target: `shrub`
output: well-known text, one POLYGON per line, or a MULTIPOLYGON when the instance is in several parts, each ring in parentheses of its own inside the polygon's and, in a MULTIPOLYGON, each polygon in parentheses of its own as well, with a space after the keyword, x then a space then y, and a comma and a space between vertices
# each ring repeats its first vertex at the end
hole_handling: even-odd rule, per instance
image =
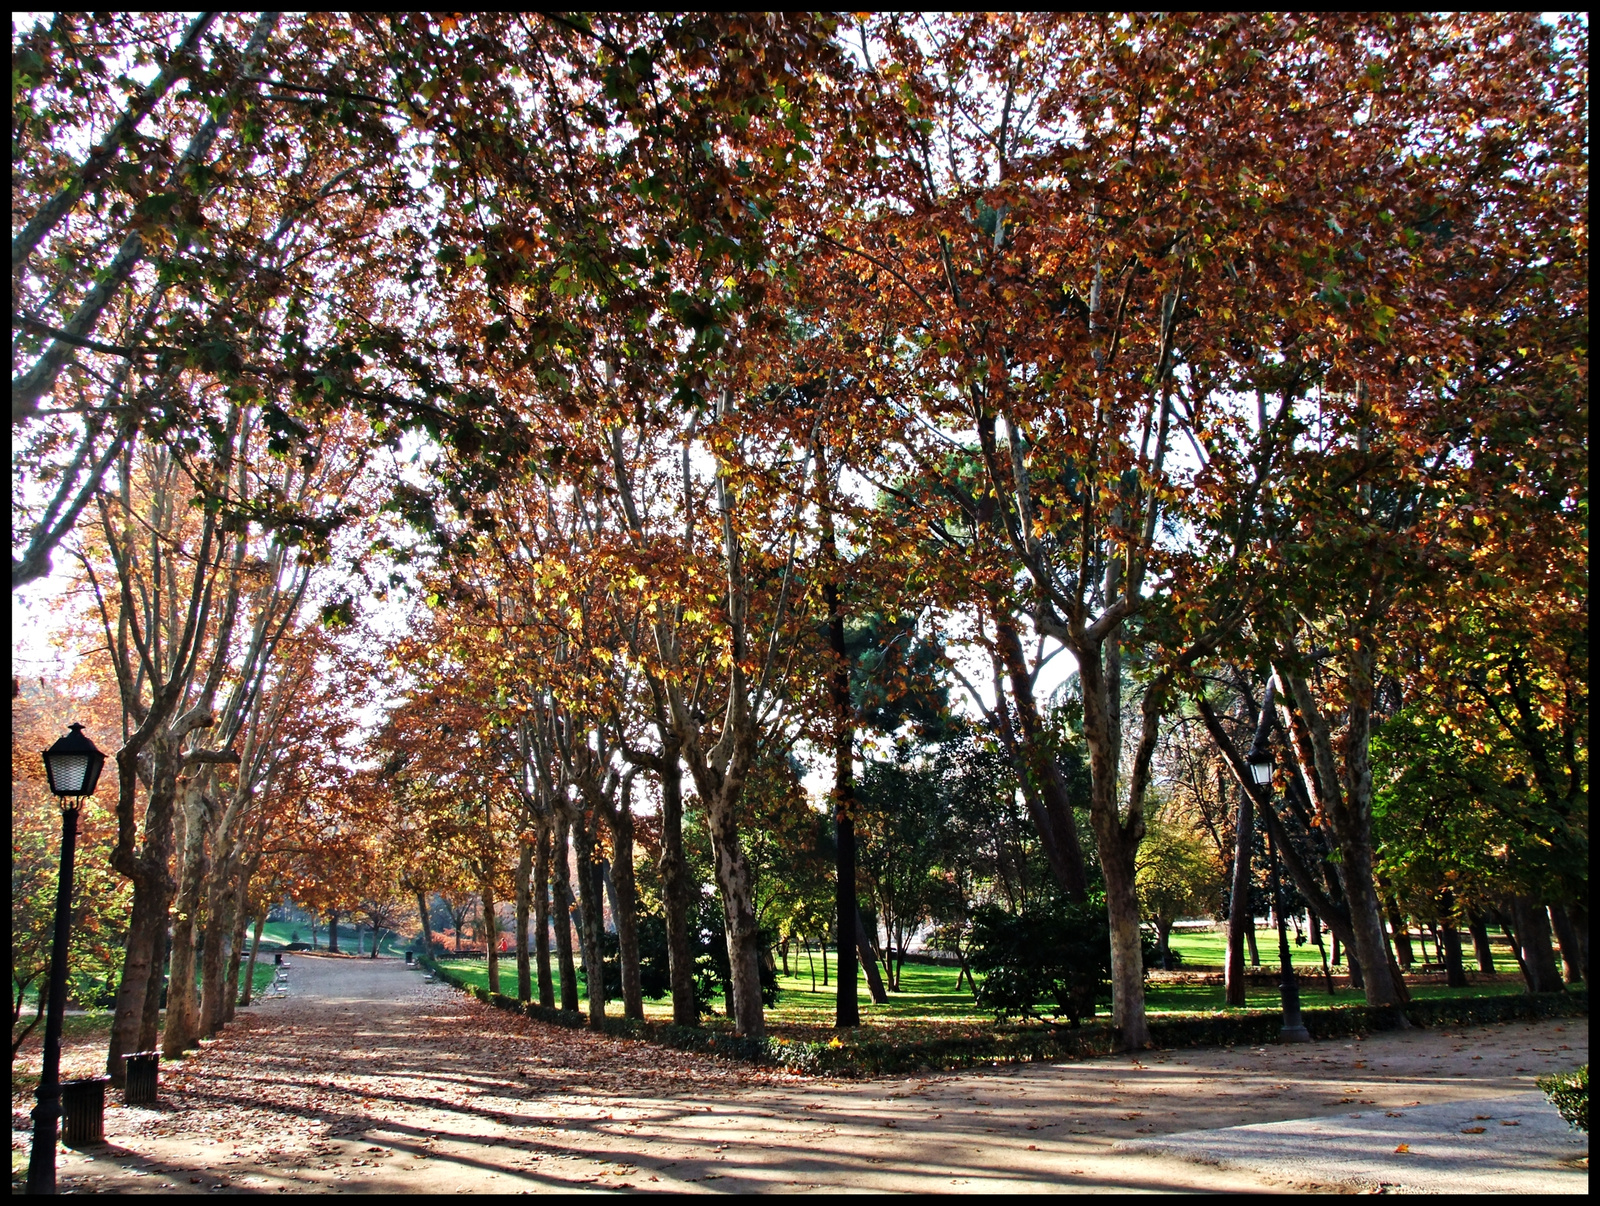
POLYGON ((1571 1072, 1556 1074, 1539 1078, 1536 1083, 1557 1109, 1563 1119, 1574 1129, 1587 1133, 1587 1064, 1571 1072))
POLYGON ((1055 1006, 1044 1011, 1057 1018, 1064 1014, 1075 1027, 1083 1017, 1093 1017, 1095 999, 1109 994, 1110 960, 1109 926, 1103 903, 1092 900, 1081 904, 1058 900, 1025 908, 1015 917, 992 905, 983 906, 973 914, 971 967, 986 974, 977 992, 977 1001, 999 1019, 1040 1016, 1040 1002, 1055 1006))

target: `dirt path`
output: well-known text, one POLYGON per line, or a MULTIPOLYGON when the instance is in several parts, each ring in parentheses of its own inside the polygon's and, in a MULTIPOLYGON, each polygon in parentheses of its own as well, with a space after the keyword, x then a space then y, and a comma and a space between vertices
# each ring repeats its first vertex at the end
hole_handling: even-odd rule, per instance
POLYGON ((1113 1151, 1115 1142, 1211 1128, 1437 1104, 1528 1091, 1535 1075, 1587 1061, 1586 1020, 1391 1035, 1301 1047, 1174 1052, 889 1081, 831 1083, 544 1025, 491 1009, 443 985, 429 984, 399 961, 290 956, 291 994, 252 1009, 191 1059, 164 1068, 160 1109, 107 1107, 107 1148, 62 1156, 63 1190, 499 1192, 575 1186, 723 1191, 812 1188, 965 1191, 1270 1190, 1304 1182, 1293 1173, 1218 1169, 1167 1155, 1113 1151))

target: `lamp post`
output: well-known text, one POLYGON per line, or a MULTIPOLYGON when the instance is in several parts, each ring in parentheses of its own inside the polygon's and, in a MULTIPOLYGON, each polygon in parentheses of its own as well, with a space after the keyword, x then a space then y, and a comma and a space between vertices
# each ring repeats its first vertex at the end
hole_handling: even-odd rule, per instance
POLYGON ((94 793, 106 757, 82 732, 82 725, 72 724, 69 732, 43 753, 48 783, 62 807, 62 840, 42 1069, 33 1116, 34 1126, 27 1184, 29 1194, 54 1194, 56 1190, 55 1154, 60 1114, 60 1047, 65 1001, 75 848, 80 799, 94 793))
MULTIPOLYGON (((1285 922, 1285 906, 1276 847, 1270 827, 1267 835, 1269 850, 1269 871, 1277 927, 1280 962, 1280 994, 1282 1014, 1280 1042, 1309 1042, 1310 1035, 1303 1023, 1300 1007, 1297 977, 1293 970, 1285 922)), ((1273 763, 1270 749, 1259 745, 1251 751, 1247 759, 1253 782, 1270 796, 1273 773, 1273 763)))

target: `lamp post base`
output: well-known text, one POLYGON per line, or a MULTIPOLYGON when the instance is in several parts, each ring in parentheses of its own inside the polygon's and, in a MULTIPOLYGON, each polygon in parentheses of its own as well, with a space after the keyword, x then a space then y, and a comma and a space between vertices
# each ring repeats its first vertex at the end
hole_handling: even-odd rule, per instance
POLYGON ((1312 1041, 1309 1031, 1302 1025, 1285 1025, 1280 1031, 1280 1042, 1287 1043, 1303 1043, 1312 1041))

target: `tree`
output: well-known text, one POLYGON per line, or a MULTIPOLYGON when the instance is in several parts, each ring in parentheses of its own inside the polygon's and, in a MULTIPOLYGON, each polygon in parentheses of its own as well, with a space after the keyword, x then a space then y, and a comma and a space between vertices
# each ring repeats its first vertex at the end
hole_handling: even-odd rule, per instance
POLYGON ((1214 845, 1207 841, 1198 818, 1171 800, 1158 803, 1152 810, 1146 839, 1141 846, 1137 871, 1141 912, 1154 923, 1156 931, 1156 951, 1164 970, 1174 965, 1168 936, 1176 919, 1208 913, 1216 908, 1222 885, 1222 865, 1214 845))

